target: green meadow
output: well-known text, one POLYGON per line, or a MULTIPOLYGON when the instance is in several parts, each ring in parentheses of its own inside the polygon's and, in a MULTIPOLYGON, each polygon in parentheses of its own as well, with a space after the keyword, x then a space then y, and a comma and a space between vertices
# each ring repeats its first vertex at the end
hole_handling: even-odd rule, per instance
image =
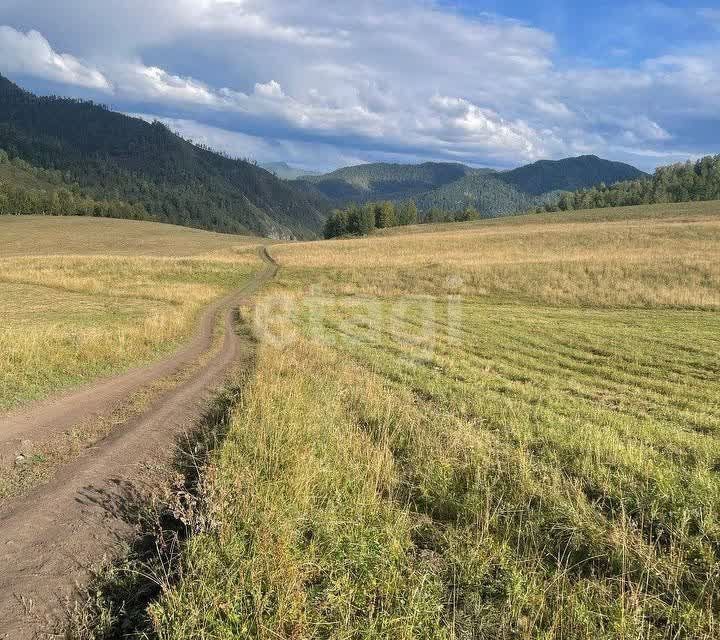
POLYGON ((712 639, 720 635, 720 249, 719 202, 518 217, 507 220, 417 228, 360 239, 273 246, 270 250, 282 269, 251 317, 259 337, 257 367, 241 393, 224 441, 213 454, 201 485, 201 522, 183 548, 176 576, 149 609, 153 632, 158 638, 343 638, 712 639))

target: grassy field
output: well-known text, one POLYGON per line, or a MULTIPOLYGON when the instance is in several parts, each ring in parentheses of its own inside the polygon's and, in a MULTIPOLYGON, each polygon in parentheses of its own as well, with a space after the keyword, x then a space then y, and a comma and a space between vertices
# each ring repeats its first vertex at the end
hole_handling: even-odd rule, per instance
POLYGON ((361 239, 277 246, 270 250, 283 268, 255 318, 261 337, 257 370, 236 408, 226 440, 207 469, 201 517, 182 554, 179 576, 149 609, 155 636, 165 639, 270 638, 464 638, 710 639, 720 637, 720 270, 720 202, 517 218, 361 239))
POLYGON ((27 217, 5 216, 0 217, 0 410, 5 410, 55 392, 156 358, 172 350, 191 331, 198 311, 211 301, 239 285, 261 264, 255 251, 260 239, 217 234, 154 223, 90 218, 27 217))
POLYGON ((425 225, 410 228, 408 233, 322 243, 296 244, 283 249, 278 255, 287 260, 299 287, 305 281, 334 294, 361 294, 385 296, 458 293, 488 300, 596 307, 665 307, 718 309, 720 302, 717 285, 720 278, 720 203, 695 203, 684 205, 638 207, 630 209, 575 212, 571 215, 522 216, 460 225, 433 225, 434 231, 425 231, 425 225))

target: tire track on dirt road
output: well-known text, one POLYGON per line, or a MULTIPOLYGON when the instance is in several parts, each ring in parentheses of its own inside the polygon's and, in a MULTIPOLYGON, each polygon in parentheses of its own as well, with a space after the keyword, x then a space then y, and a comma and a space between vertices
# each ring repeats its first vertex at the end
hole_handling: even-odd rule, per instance
POLYGON ((274 267, 265 249, 261 249, 261 254, 265 263, 264 269, 253 275, 243 287, 213 302, 201 313, 196 331, 188 343, 169 356, 150 365, 134 368, 122 374, 103 379, 66 394, 62 394, 34 403, 0 416, 0 465, 11 463, 24 440, 40 441, 65 431, 83 421, 95 419, 109 414, 113 407, 138 390, 144 388, 192 363, 201 355, 209 350, 212 344, 214 327, 219 313, 235 302, 239 295, 247 295, 261 286, 267 277, 267 270, 274 267))
POLYGON ((214 393, 235 364, 250 365, 254 350, 252 339, 236 334, 236 308, 250 304, 250 297, 275 276, 277 265, 264 247, 260 250, 265 265, 242 289, 212 305, 202 316, 195 337, 185 348, 163 362, 104 381, 56 400, 50 400, 0 421, 0 431, 9 424, 14 438, 30 433, 34 423, 45 432, 64 428, 88 417, 104 415, 126 395, 189 363, 211 347, 213 329, 219 314, 223 315, 225 331, 221 349, 181 384, 157 397, 144 412, 115 429, 105 438, 59 469, 52 481, 25 496, 11 501, 0 513, 0 638, 24 639, 34 637, 36 630, 26 611, 31 601, 34 620, 52 618, 62 597, 71 594, 75 583, 86 577, 90 567, 113 549, 120 537, 130 534, 130 527, 90 495, 119 496, 119 488, 136 477, 139 465, 169 457, 178 436, 198 423, 214 393))

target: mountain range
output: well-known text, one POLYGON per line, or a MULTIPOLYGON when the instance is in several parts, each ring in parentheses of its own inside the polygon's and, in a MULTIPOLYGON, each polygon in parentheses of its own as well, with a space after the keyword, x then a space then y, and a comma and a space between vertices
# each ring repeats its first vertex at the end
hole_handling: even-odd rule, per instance
MULTIPOLYGON (((6 208, 23 202, 22 210, 33 212, 32 202, 40 212, 57 211, 63 201, 99 215, 131 216, 226 232, 251 233, 285 239, 317 237, 332 209, 353 202, 415 200, 420 211, 455 211, 472 206, 483 218, 513 213, 558 199, 560 192, 639 178, 647 175, 632 166, 591 156, 537 162, 508 171, 471 167, 460 163, 430 162, 419 164, 374 163, 342 168, 323 175, 313 175, 282 162, 260 166, 230 157, 184 139, 159 122, 150 122, 112 111, 93 102, 65 98, 35 96, 0 75, 0 152, 29 166, 13 169, 15 176, 23 175, 22 186, 33 197, 25 197, 16 190, 5 199, 6 208), (54 187, 47 187, 47 180, 30 187, 27 183, 40 176, 51 176, 54 187), (58 200, 53 191, 69 188, 73 197, 58 200)), ((5 180, 6 188, 15 181, 5 180)))
POLYGON ((327 200, 274 176, 269 172, 248 162, 227 157, 186 141, 158 122, 151 123, 116 112, 91 102, 57 97, 39 97, 23 90, 0 75, 0 146, 13 158, 20 158, 38 168, 60 170, 70 183, 76 183, 90 197, 101 200, 115 199, 142 205, 152 219, 184 225, 229 232, 252 233, 281 238, 313 237, 322 227, 329 208, 327 200))
POLYGON ((274 174, 275 176, 285 180, 293 180, 309 176, 316 176, 320 175, 320 172, 306 170, 293 166, 292 166, 285 162, 280 161, 278 162, 274 162, 260 163, 260 166, 264 169, 274 174))
POLYGON ((557 199, 560 192, 646 177, 645 173, 627 164, 605 160, 592 155, 554 161, 543 160, 508 171, 499 171, 487 168, 474 168, 458 163, 391 164, 383 163, 367 164, 343 168, 321 176, 306 176, 296 181, 305 184, 309 193, 315 191, 339 206, 352 202, 358 203, 381 200, 400 201, 413 198, 421 212, 435 208, 444 211, 455 211, 473 207, 484 217, 503 215, 528 209, 557 199))

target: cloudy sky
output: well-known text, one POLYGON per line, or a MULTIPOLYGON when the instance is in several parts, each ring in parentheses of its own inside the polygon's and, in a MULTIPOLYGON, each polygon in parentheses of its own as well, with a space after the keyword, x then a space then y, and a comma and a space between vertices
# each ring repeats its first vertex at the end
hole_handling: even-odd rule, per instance
POLYGON ((242 157, 264 161, 283 160, 300 167, 326 169, 369 161, 453 160, 480 166, 509 167, 544 158, 557 158, 588 153, 630 162, 643 169, 720 151, 720 4, 715 0, 675 2, 569 1, 377 0, 0 0, 0 72, 35 92, 88 97, 125 112, 162 120, 185 136, 242 157))

